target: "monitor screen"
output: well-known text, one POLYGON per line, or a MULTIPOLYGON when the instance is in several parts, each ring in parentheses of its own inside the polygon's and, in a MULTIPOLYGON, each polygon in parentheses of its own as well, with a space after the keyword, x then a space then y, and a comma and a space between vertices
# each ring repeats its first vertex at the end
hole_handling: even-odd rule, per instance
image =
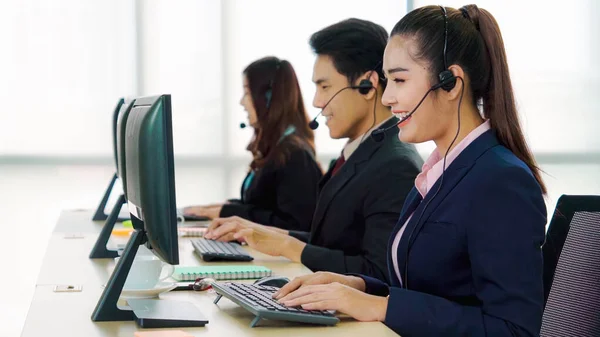
POLYGON ((148 241, 148 245, 158 257, 170 264, 178 264, 178 245, 174 171, 173 144, 171 116, 171 95, 161 95, 161 96, 137 98, 129 114, 126 125, 125 151, 126 157, 126 182, 127 198, 133 224, 136 229, 145 229, 148 241))

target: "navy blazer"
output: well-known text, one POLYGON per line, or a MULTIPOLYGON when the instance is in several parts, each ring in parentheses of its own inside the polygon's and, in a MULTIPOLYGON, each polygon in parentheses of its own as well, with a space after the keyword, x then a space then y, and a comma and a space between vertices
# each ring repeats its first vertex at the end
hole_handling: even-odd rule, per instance
MULTIPOLYGON (((441 189, 420 218, 421 230, 412 235, 408 269, 408 290, 402 287, 393 266, 391 255, 388 253, 388 270, 391 280, 391 286, 370 277, 364 277, 368 294, 389 295, 385 324, 404 337, 421 336, 538 336, 540 331, 544 300, 542 251, 547 213, 541 189, 528 167, 504 146, 500 145, 491 129, 473 141, 446 169, 441 189)), ((436 192, 428 193, 423 201, 419 192, 414 187, 409 195, 388 244, 388 252, 396 235, 413 212, 396 252, 403 282, 409 236, 425 206, 436 192)), ((430 189, 437 192, 441 178, 430 189)))

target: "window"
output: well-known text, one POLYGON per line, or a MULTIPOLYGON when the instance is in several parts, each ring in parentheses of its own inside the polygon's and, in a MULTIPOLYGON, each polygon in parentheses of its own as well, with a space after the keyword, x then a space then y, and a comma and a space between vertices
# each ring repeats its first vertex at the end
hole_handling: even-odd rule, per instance
MULTIPOLYGON (((519 111, 530 146, 536 154, 595 153, 600 152, 600 138, 594 135, 598 125, 600 106, 600 66, 598 62, 600 55, 600 6, 596 0, 579 0, 575 6, 562 1, 536 2, 483 0, 477 2, 478 7, 487 9, 498 21, 504 40, 519 111)), ((464 1, 442 1, 443 5, 458 8, 464 5, 464 1)), ((430 4, 439 5, 430 1, 414 1, 414 8, 430 4)))
MULTIPOLYGON (((372 20, 390 30, 405 12, 406 5, 403 1, 377 0, 367 3, 356 0, 315 1, 239 0, 209 1, 118 0, 87 2, 72 0, 46 1, 35 0, 27 2, 10 2, 0 15, 1 35, 9 47, 0 56, 0 72, 4 79, 0 93, 4 108, 0 110, 0 155, 58 156, 71 157, 109 157, 111 152, 111 114, 118 97, 167 93, 172 94, 175 153, 179 157, 247 160, 248 154, 245 148, 252 131, 238 129, 239 122, 247 119, 238 103, 242 93, 242 69, 251 62, 266 55, 275 55, 289 60, 296 69, 309 113, 312 117, 320 111, 311 105, 314 89, 311 79, 314 57, 308 45, 309 36, 321 28, 346 18, 355 17, 372 20)), ((330 140, 326 126, 322 126, 317 133, 317 147, 320 154, 337 155, 344 144, 343 140, 330 140)))

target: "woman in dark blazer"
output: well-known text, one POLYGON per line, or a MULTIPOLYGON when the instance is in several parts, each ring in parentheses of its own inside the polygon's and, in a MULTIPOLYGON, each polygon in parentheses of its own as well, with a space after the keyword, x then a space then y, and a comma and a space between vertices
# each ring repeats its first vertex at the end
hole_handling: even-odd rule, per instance
POLYGON ((541 250, 545 232, 546 212, 543 196, 547 190, 520 128, 501 35, 495 19, 485 10, 469 5, 459 10, 434 6, 419 8, 406 15, 394 28, 387 46, 383 62, 388 84, 382 99, 403 121, 399 124, 401 140, 414 143, 433 140, 437 147, 425 164, 404 204, 399 220, 388 242, 388 269, 390 285, 366 276, 319 273, 294 279, 274 295, 287 306, 301 305, 306 309, 334 309, 364 321, 381 321, 403 337, 420 336, 539 336, 543 309, 542 255, 541 250))
POLYGON ((297 230, 306 231, 310 229, 311 217, 315 208, 318 182, 322 176, 322 171, 315 159, 314 134, 308 126, 308 118, 295 72, 291 64, 287 61, 272 57, 266 57, 250 64, 243 72, 244 94, 240 102, 247 112, 250 126, 254 127, 254 136, 246 149, 254 155, 248 173, 242 184, 240 199, 206 206, 192 206, 184 209, 184 215, 203 216, 210 218, 237 216, 253 221, 265 223, 288 230, 297 230))

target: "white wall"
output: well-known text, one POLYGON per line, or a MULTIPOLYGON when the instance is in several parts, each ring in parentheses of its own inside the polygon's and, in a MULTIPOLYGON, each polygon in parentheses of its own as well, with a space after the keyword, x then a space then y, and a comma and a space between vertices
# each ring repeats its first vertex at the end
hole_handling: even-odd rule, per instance
POLYGON ((0 57, 0 144, 0 155, 103 155, 110 151, 110 112, 120 95, 133 94, 134 88, 135 60, 132 46, 134 42, 133 3, 117 0, 88 2, 75 0, 45 1, 30 1, 3 1, 0 12, 0 39, 2 46, 0 57))
POLYGON ((140 77, 141 86, 139 94, 144 95, 167 93, 172 95, 174 146, 177 154, 186 156, 219 155, 223 153, 223 143, 220 138, 223 127, 223 107, 221 86, 223 79, 221 16, 221 6, 219 1, 178 0, 174 1, 151 0, 139 2, 141 16, 139 25, 141 42, 140 49, 141 72, 140 77))
MULTIPOLYGON (((594 0, 560 1, 479 0, 475 3, 481 8, 487 9, 497 20, 503 36, 518 105, 527 138, 535 153, 573 153, 600 152, 600 138, 595 135, 600 124, 600 3, 594 0)), ((415 1, 414 6, 418 7, 426 5, 442 5, 458 8, 470 2, 460 0, 446 0, 441 2, 423 1, 415 1)))
MULTIPOLYGON (((314 87, 310 80, 314 58, 307 42, 312 32, 351 16, 375 21, 389 30, 405 13, 406 1, 374 0, 367 3, 358 0, 298 1, 256 0, 179 0, 117 0, 91 1, 65 0, 4 0, 0 12, 0 39, 3 51, 0 55, 0 155, 84 157, 110 157, 110 128, 112 108, 119 96, 169 93, 173 95, 175 151, 177 156, 223 158, 246 157, 245 146, 251 134, 251 130, 240 130, 238 126, 245 116, 238 104, 241 93, 241 72, 248 63, 267 54, 290 60, 297 72, 311 117, 319 111, 311 106, 314 87)), ((600 4, 594 0, 564 1, 481 0, 478 4, 496 16, 503 32, 520 110, 530 143, 536 153, 600 153, 600 137, 594 136, 600 110, 600 4)), ((330 140, 325 126, 317 130, 317 149, 320 155, 336 155, 345 141, 330 140)), ((451 0, 441 2, 451 6, 461 6, 464 2, 451 0)), ((413 1, 415 6, 431 3, 427 1, 413 1)), ((423 145, 419 148, 426 153, 432 145, 423 145)))

